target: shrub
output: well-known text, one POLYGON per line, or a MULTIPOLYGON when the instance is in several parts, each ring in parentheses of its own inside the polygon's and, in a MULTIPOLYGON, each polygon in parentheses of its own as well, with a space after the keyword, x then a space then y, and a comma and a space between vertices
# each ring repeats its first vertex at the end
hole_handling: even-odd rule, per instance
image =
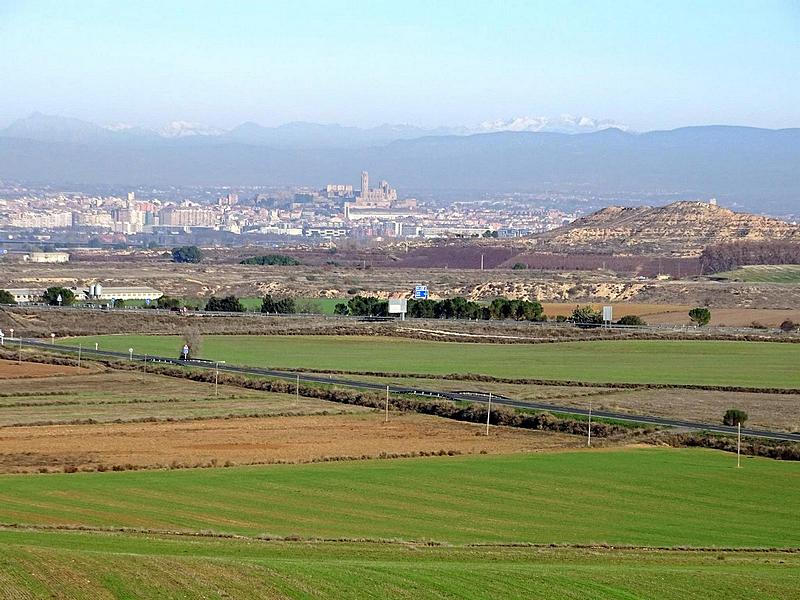
POLYGON ((573 322, 586 325, 593 324, 602 324, 602 313, 593 309, 590 305, 582 306, 579 305, 573 310, 572 317, 573 322))
POLYGON ((725 413, 723 417, 723 424, 729 426, 743 425, 748 420, 748 416, 746 412, 742 410, 738 409, 728 409, 725 413))
POLYGON ((792 320, 788 319, 782 322, 779 326, 780 329, 784 332, 789 332, 794 331, 797 326, 792 320))
POLYGON ((197 246, 184 246, 173 248, 171 252, 172 260, 177 263, 200 263, 203 257, 202 252, 197 246))
POLYGON ((226 312, 245 312, 245 308, 237 297, 232 295, 221 298, 217 298, 213 296, 210 296, 206 304, 205 310, 209 311, 226 312))
POLYGON ((524 270, 528 269, 528 265, 524 263, 518 262, 517 262, 512 266, 512 270, 524 270))
POLYGON ((292 314, 296 312, 296 308, 294 299, 290 298, 274 299, 270 294, 266 294, 262 300, 262 303, 260 311, 263 313, 282 314, 292 314))
POLYGON ((626 315, 619 319, 618 323, 619 325, 636 326, 646 326, 647 324, 642 318, 636 315, 626 315))
POLYGON ((61 297, 60 305, 65 306, 71 305, 75 299, 75 295, 70 289, 58 286, 48 287, 41 299, 48 304, 54 306, 59 305, 58 298, 61 297))
POLYGON ((295 266, 303 264, 293 257, 281 254, 267 254, 269 255, 256 256, 245 259, 240 262, 240 264, 251 265, 262 265, 285 266, 295 266))
POLYGON ((16 304, 14 297, 11 293, 4 289, 0 289, 0 304, 16 304))
POLYGON ((711 313, 709 309, 704 307, 697 307, 690 310, 688 314, 692 322, 699 326, 705 326, 710 322, 711 318, 711 313))
POLYGON ((161 309, 176 309, 180 307, 181 303, 179 299, 167 296, 162 296, 157 299, 155 306, 161 309))

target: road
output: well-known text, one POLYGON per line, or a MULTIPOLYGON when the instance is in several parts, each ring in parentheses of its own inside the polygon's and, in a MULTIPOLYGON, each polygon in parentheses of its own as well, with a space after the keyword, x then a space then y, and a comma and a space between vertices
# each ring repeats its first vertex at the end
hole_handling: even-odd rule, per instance
MULTIPOLYGON (((333 385, 373 391, 386 391, 387 385, 379 383, 360 381, 341 376, 326 376, 307 373, 227 364, 217 364, 209 361, 197 360, 181 361, 170 357, 148 356, 133 353, 132 359, 136 361, 179 366, 206 369, 239 374, 264 376, 296 382, 298 375, 301 382, 333 385)), ((592 417, 678 428, 686 430, 736 435, 737 427, 652 416, 592 410, 592 417)), ((416 387, 388 385, 390 393, 415 395, 457 401, 488 402, 488 393, 470 390, 447 392, 416 387)), ((492 400, 495 404, 524 409, 540 410, 577 415, 588 416, 589 410, 546 403, 518 400, 504 396, 492 394, 492 400)), ((794 433, 748 428, 742 428, 741 433, 745 436, 800 443, 800 433, 794 433)), ((49 343, 33 339, 23 339, 25 347, 39 347, 46 350, 77 354, 78 349, 73 346, 49 343)), ((131 359, 129 353, 82 348, 83 356, 89 355, 112 358, 131 359)), ((15 347, 19 340, 6 338, 6 347, 15 347)))

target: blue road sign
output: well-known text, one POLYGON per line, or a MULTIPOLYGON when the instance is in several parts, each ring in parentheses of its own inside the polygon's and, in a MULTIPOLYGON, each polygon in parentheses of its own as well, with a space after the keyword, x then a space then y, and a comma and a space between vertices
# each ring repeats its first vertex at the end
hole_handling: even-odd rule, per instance
POLYGON ((414 289, 413 298, 418 300, 427 299, 428 297, 428 290, 427 286, 423 285, 417 285, 414 289))
POLYGON ((145 300, 147 306, 149 306, 151 303, 151 298, 150 300, 149 298, 145 300))

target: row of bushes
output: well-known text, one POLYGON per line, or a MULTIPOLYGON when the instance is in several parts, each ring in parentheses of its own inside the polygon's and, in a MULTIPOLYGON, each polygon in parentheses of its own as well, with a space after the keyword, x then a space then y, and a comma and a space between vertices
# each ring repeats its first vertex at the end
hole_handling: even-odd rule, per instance
MULTIPOLYGON (((742 455, 757 456, 781 460, 791 460, 796 461, 800 460, 800 443, 786 442, 759 438, 743 437, 741 447, 742 455)), ((658 438, 674 447, 701 447, 733 452, 737 452, 737 441, 735 437, 703 432, 696 433, 668 434, 658 438)))
MULTIPOLYGON (((497 298, 488 305, 484 305, 459 297, 440 300, 425 299, 421 300, 408 299, 406 316, 416 318, 490 320, 499 320, 512 319, 520 321, 540 321, 545 320, 542 306, 539 302, 523 300, 511 300, 503 298, 497 298)), ((346 302, 337 304, 334 310, 335 314, 358 316, 388 316, 388 301, 358 295, 346 302)))
MULTIPOLYGON (((524 413, 502 406, 494 406, 490 418, 491 424, 497 425, 584 435, 588 433, 588 423, 580 420, 559 418, 549 413, 524 413)), ((486 408, 481 404, 470 404, 463 406, 447 401, 434 401, 397 396, 390 398, 389 404, 392 409, 404 412, 414 412, 462 421, 480 423, 486 423, 486 408)), ((339 403, 382 409, 385 405, 385 396, 369 392, 317 386, 299 385, 300 395, 339 403)), ((219 382, 223 384, 278 393, 295 393, 296 383, 281 380, 259 379, 225 373, 219 375, 219 382)), ((214 373, 209 371, 190 371, 177 367, 158 365, 152 365, 149 370, 160 374, 210 383, 214 381, 214 373)), ((592 436, 605 437, 631 433, 631 428, 613 424, 597 422, 592 425, 592 436)), ((106 363, 116 368, 126 369, 139 369, 137 365, 126 362, 112 362, 106 363)))

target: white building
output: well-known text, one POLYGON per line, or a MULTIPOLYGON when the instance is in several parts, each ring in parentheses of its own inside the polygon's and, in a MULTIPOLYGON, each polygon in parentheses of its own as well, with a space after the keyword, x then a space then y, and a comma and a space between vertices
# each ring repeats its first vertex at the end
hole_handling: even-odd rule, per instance
POLYGON ((65 252, 32 252, 24 256, 23 260, 34 263, 65 263, 69 261, 70 255, 65 252))

